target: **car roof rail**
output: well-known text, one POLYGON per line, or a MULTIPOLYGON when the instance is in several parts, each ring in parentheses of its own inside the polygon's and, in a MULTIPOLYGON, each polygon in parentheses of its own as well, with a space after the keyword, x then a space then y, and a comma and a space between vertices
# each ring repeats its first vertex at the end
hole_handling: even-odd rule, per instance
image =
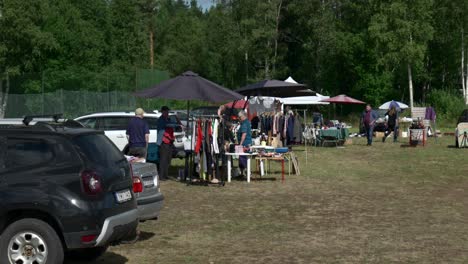
POLYGON ((57 123, 59 119, 61 119, 63 116, 63 114, 51 114, 47 115, 34 115, 24 116, 23 121, 22 121, 25 126, 28 126, 32 120, 33 121, 36 118, 52 118, 54 122, 56 122, 57 123))
POLYGON ((38 127, 39 127, 47 129, 51 131, 56 131, 56 128, 49 124, 50 123, 40 121, 38 122, 33 126, 38 127))
POLYGON ((47 122, 41 121, 35 122, 37 123, 33 126, 47 129, 51 131, 58 131, 59 128, 65 130, 63 129, 70 128, 82 128, 86 127, 79 122, 74 120, 72 120, 68 119, 61 123, 59 123, 57 122, 52 124, 47 122))
POLYGON ((68 119, 63 123, 65 127, 74 128, 85 128, 85 126, 81 123, 78 121, 72 119, 68 119))

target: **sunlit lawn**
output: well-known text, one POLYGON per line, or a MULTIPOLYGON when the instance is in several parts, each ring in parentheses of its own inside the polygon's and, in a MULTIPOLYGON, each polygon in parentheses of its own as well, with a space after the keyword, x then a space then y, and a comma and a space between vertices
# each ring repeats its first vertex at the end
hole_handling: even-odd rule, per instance
MULTIPOLYGON (((341 148, 327 147, 321 148, 309 147, 306 164, 304 147, 296 147, 295 151, 299 156, 302 175, 287 176, 283 184, 280 179, 280 164, 273 164, 275 180, 246 182, 235 181, 223 187, 190 186, 174 181, 162 182, 162 190, 167 198, 160 220, 146 222, 140 225, 142 239, 135 244, 112 247, 97 263, 309 263, 468 263, 468 149, 456 149, 448 146, 454 143, 453 137, 442 137, 436 144, 432 138, 426 147, 408 148, 399 144, 375 142, 372 147, 365 146, 364 138, 353 139, 354 144, 341 148)), ((179 160, 172 163, 183 165, 179 160)))

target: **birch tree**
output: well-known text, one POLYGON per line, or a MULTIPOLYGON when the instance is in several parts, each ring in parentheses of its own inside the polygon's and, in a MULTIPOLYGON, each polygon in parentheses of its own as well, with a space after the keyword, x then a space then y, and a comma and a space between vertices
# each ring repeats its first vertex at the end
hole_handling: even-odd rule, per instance
POLYGON ((423 67, 423 63, 429 41, 433 38, 432 16, 433 0, 416 0, 412 1, 398 0, 393 1, 382 1, 380 4, 379 12, 372 17, 369 29, 371 36, 376 42, 382 55, 379 63, 400 65, 406 69, 408 82, 408 87, 411 110, 414 106, 414 90, 413 85, 415 73, 421 71, 423 67))

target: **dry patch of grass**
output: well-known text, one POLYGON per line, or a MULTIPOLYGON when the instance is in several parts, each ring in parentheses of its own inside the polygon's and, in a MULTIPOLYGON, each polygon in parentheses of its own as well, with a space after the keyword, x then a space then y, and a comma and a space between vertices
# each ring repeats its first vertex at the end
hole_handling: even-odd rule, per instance
MULTIPOLYGON (((296 151, 300 159, 302 176, 286 176, 286 181, 281 183, 279 174, 275 174, 276 181, 254 181, 250 183, 236 181, 224 187, 211 187, 189 186, 174 181, 162 182, 162 189, 166 197, 165 205, 160 220, 142 223, 143 239, 135 244, 113 247, 97 263, 321 263, 468 263, 468 217, 468 151, 447 147, 454 139, 446 137, 439 140, 437 144, 432 140, 426 148, 403 148, 398 144, 375 142, 372 147, 366 147, 363 139, 354 140, 355 144, 344 148, 309 148, 307 166, 305 161, 304 148, 299 146, 296 151)), ((278 172, 279 165, 273 165, 278 172)))

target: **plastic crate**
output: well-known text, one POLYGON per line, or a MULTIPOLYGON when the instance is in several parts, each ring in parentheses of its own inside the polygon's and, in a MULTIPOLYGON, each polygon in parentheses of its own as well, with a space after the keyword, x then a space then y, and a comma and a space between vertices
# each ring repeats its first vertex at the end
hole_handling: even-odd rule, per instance
POLYGON ((159 146, 155 143, 149 143, 148 146, 147 161, 154 162, 159 162, 159 146))
POLYGON ((426 142, 427 133, 426 129, 410 129, 409 132, 410 130, 409 142, 411 146, 416 146, 420 145, 425 146, 426 142))

